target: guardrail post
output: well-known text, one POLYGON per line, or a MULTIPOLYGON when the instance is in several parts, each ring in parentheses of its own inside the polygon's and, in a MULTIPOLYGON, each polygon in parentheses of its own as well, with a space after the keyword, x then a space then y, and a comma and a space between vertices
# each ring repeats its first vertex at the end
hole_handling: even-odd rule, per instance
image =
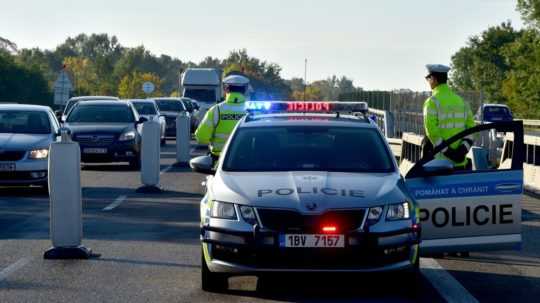
POLYGON ((141 164, 141 182, 143 186, 137 189, 137 193, 157 193, 161 192, 161 188, 159 187, 160 175, 160 146, 161 126, 158 120, 153 119, 143 123, 142 128, 141 164))
POLYGON ((176 162, 175 166, 182 167, 188 167, 190 158, 190 143, 191 139, 190 124, 190 116, 186 113, 182 113, 177 116, 176 121, 176 162))
POLYGON ((78 143, 71 141, 69 130, 63 128, 61 131, 61 141, 50 144, 48 163, 48 177, 50 197, 50 236, 53 246, 44 253, 44 259, 87 259, 93 256, 100 256, 92 254, 91 250, 85 247, 81 244, 83 235, 82 224, 82 196, 80 176, 80 148, 78 143))

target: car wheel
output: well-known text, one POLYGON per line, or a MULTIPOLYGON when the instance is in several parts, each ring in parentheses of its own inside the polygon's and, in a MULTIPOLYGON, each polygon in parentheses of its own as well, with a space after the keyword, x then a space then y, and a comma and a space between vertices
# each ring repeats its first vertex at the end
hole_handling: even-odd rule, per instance
POLYGON ((213 292, 221 292, 225 291, 228 287, 228 277, 221 273, 214 273, 210 271, 206 263, 202 249, 201 250, 201 286, 204 291, 213 292))

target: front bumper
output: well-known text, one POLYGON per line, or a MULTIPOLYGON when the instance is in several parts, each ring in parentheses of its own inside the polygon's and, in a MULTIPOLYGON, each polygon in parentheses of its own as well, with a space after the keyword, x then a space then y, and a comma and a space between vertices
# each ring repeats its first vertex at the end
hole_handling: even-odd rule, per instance
POLYGON ((15 163, 15 171, 7 172, 0 172, 0 185, 5 186, 28 185, 40 185, 46 183, 48 178, 48 159, 42 159, 30 160, 25 157, 23 160, 15 161, 3 161, 2 163, 6 162, 15 163))
POLYGON ((132 161, 138 158, 140 149, 139 144, 135 140, 122 142, 120 141, 116 141, 112 144, 108 145, 101 145, 97 146, 91 145, 80 144, 81 154, 81 162, 92 163, 100 163, 123 162, 127 162, 132 161), (89 153, 84 151, 87 149, 96 149, 94 148, 106 149, 107 152, 102 154, 100 153, 89 153))
POLYGON ((279 233, 270 231, 256 231, 252 233, 240 232, 231 232, 226 230, 207 227, 202 227, 201 238, 207 265, 212 272, 218 272, 242 274, 262 272, 378 272, 408 269, 412 267, 418 253, 420 235, 410 229, 397 230, 393 232, 375 233, 356 231, 345 234, 345 248, 284 248, 279 246, 279 233))

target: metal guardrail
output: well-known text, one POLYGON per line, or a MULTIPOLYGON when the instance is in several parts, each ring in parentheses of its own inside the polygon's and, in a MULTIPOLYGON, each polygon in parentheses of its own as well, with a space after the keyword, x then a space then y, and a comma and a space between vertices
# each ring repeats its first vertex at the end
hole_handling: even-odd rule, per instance
POLYGON ((379 128, 387 138, 393 138, 395 135, 394 115, 391 112, 383 110, 374 109, 370 108, 368 114, 373 115, 377 118, 375 119, 374 119, 377 124, 379 128))

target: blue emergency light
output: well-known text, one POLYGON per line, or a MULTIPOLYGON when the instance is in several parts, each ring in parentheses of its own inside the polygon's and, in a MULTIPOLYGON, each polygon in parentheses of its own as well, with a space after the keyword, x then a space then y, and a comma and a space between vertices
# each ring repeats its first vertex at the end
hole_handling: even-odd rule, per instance
POLYGON ((368 110, 368 104, 365 102, 350 102, 328 101, 248 101, 246 104, 246 110, 251 114, 282 113, 360 113, 365 114, 368 110))

